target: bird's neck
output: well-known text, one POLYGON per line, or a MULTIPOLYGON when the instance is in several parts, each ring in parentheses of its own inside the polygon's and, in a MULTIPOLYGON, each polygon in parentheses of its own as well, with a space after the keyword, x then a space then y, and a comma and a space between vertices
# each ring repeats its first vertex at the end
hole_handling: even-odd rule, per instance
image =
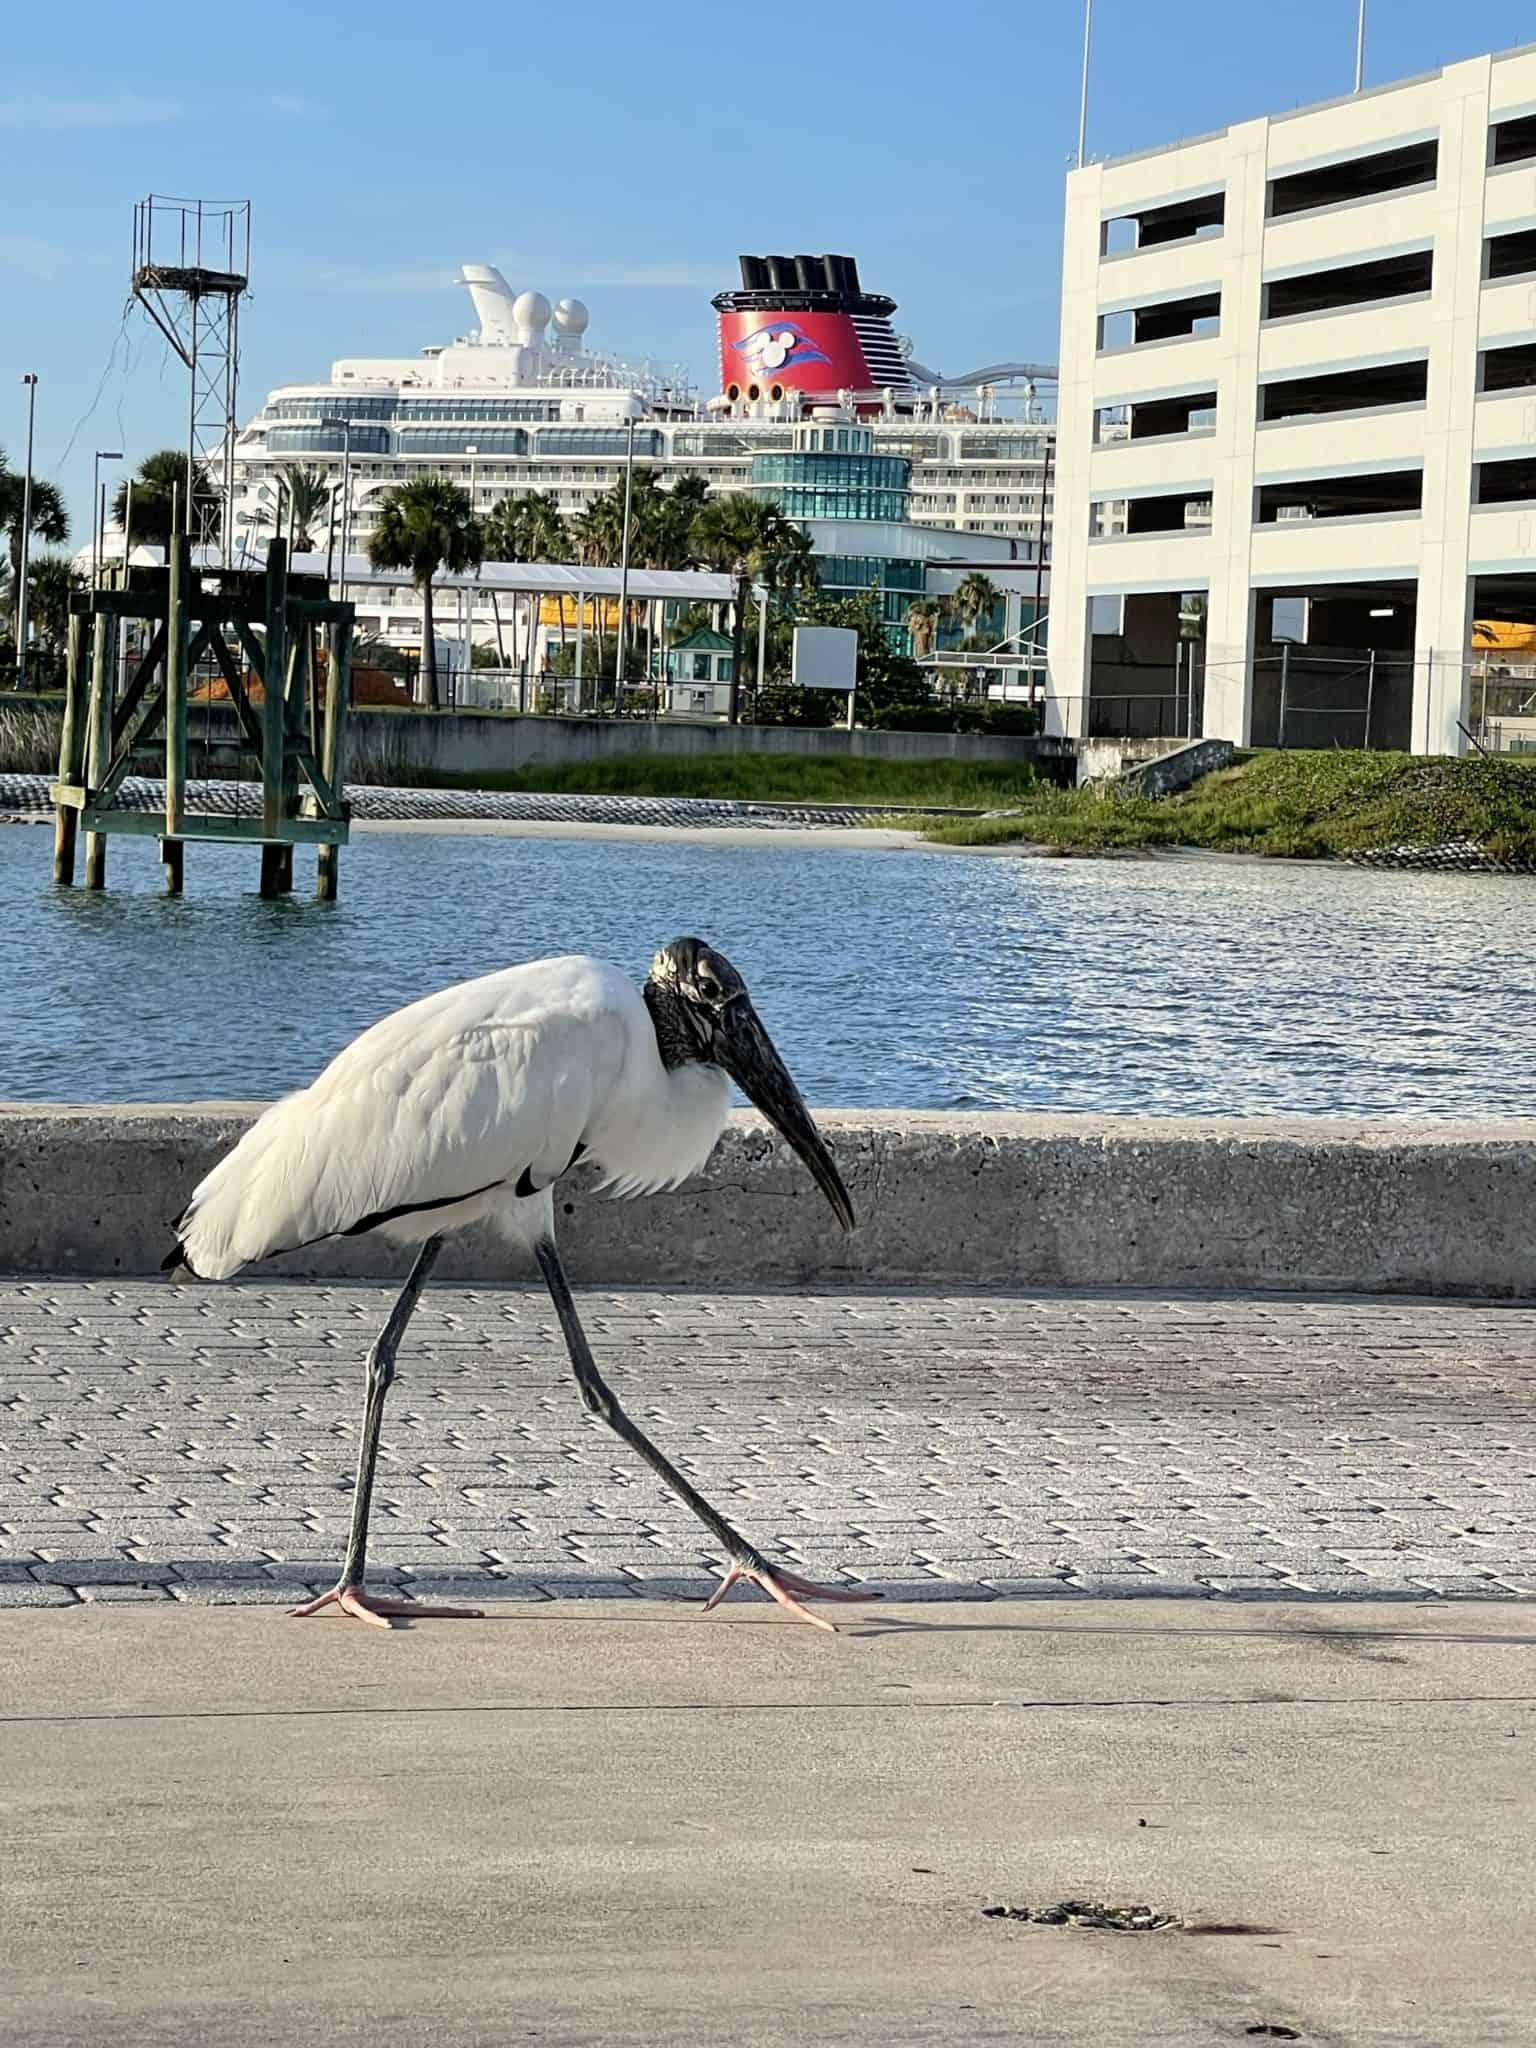
POLYGON ((673 990, 648 978, 642 991, 651 1019, 663 1065, 671 1073, 700 1059, 698 1045, 687 1025, 681 1000, 673 990))

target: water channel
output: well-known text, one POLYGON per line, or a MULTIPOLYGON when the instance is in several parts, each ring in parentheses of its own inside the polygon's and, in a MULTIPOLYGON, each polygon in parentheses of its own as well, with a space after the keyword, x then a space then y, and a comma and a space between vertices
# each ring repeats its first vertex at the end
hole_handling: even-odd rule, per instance
POLYGON ((188 895, 164 901, 152 841, 114 841, 110 890, 98 896, 52 888, 46 828, 0 829, 0 1099, 61 1101, 260 1098, 304 1084, 350 1035, 392 1007, 455 979, 555 951, 591 951, 640 974, 658 942, 692 930, 734 958, 813 1104, 902 1108, 1241 1115, 1475 1117, 1531 1113, 1524 1049, 1536 995, 1529 880, 1368 872, 1317 864, 1039 860, 795 841, 761 847, 368 830, 344 856, 341 901, 260 901, 250 853, 204 845, 188 850, 188 895))

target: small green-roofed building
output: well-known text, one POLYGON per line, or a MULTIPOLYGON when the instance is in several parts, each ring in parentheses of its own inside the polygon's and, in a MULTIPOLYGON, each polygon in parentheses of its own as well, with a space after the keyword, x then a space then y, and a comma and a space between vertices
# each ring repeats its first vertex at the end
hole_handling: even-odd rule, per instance
POLYGON ((700 716, 728 716, 732 663, 732 641, 729 635, 700 624, 666 650, 667 712, 676 714, 700 716))

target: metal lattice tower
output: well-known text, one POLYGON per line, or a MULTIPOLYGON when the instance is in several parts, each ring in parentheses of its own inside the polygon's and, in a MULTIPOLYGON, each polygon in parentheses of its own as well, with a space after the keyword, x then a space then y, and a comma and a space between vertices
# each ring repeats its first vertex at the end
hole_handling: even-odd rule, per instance
POLYGON ((194 544, 221 545, 226 563, 230 560, 238 371, 238 306, 248 287, 251 202, 209 202, 152 195, 135 206, 132 291, 190 372, 186 484, 180 524, 194 544), (216 495, 194 492, 193 480, 201 470, 216 495))

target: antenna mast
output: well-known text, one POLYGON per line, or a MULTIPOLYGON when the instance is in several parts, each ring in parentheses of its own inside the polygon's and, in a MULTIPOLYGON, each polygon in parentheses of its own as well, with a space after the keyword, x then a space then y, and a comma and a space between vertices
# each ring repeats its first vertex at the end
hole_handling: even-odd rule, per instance
POLYGON ((186 478, 181 496, 182 527, 193 544, 218 548, 226 566, 231 559, 234 446, 237 428, 238 306, 248 289, 251 203, 184 200, 151 194, 135 206, 132 291, 190 373, 186 478))

